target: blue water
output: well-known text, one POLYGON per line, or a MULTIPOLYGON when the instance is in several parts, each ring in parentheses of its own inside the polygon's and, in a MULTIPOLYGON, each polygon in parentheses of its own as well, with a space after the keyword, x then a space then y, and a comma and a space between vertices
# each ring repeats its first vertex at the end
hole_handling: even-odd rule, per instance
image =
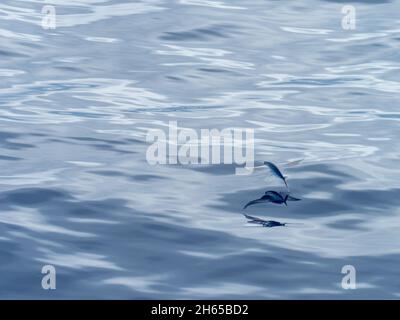
POLYGON ((183 299, 300 299, 398 298, 400 294, 400 193, 399 146, 400 36, 399 1, 359 1, 350 3, 357 9, 356 30, 346 30, 341 27, 343 1, 271 1, 183 0, 179 1, 79 0, 19 1, 3 0, 0 5, 0 298, 76 299, 97 298, 147 299, 156 298, 183 299), (149 165, 146 160, 146 133, 153 128, 165 129, 170 120, 192 129, 243 127, 255 129, 255 161, 271 161, 279 165, 288 177, 291 192, 303 200, 284 206, 267 204, 248 207, 247 213, 264 219, 297 224, 271 228, 248 224, 242 214, 243 204, 259 197, 275 183, 262 169, 244 177, 236 175, 232 165, 149 165), (42 29, 41 11, 44 4, 54 5, 57 11, 57 29, 42 29), (357 271, 357 289, 344 290, 341 285, 343 265, 353 265, 357 271), (42 290, 42 266, 55 265, 57 284, 56 290, 42 290), (295 166, 285 166, 288 161, 304 159, 295 166))

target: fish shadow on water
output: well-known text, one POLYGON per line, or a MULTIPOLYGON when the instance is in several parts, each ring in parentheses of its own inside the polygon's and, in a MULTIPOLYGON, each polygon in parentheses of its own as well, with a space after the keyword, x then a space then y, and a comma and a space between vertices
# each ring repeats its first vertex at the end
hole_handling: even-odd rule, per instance
POLYGON ((287 224, 285 223, 281 223, 277 221, 270 220, 266 220, 256 217, 245 214, 243 215, 249 220, 246 222, 260 225, 264 227, 271 227, 284 226, 287 224))

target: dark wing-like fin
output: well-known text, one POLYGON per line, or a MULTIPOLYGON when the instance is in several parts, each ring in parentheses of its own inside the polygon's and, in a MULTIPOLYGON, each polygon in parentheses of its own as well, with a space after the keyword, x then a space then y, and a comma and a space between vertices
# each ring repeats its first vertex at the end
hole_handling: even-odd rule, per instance
POLYGON ((254 205, 254 204, 264 202, 264 200, 260 199, 255 199, 257 200, 253 200, 247 203, 243 208, 244 209, 245 209, 249 206, 254 205))

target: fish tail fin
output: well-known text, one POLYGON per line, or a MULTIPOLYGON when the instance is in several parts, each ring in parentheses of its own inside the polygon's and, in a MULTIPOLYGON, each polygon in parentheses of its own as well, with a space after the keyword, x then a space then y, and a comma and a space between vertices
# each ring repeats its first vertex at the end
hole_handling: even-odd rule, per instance
POLYGON ((287 177, 285 176, 283 180, 285 184, 287 191, 290 192, 290 189, 288 184, 286 180, 287 177))

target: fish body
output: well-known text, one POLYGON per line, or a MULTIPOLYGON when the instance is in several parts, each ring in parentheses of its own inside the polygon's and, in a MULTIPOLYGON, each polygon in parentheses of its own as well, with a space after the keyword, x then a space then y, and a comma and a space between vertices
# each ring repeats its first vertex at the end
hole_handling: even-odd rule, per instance
POLYGON ((284 196, 278 192, 274 191, 266 191, 265 194, 259 199, 263 199, 264 201, 268 201, 273 203, 280 204, 285 203, 286 205, 286 202, 288 195, 284 196))
POLYGON ((302 199, 296 198, 287 194, 280 193, 275 191, 266 191, 264 195, 261 198, 253 200, 247 203, 243 208, 244 209, 252 205, 260 203, 269 202, 276 204, 285 204, 287 207, 287 201, 299 201, 302 199))
POLYGON ((270 170, 273 174, 274 175, 284 181, 285 184, 288 189, 288 185, 286 181, 286 177, 282 174, 278 167, 274 164, 272 162, 264 161, 264 165, 266 165, 270 170))
POLYGON ((275 191, 266 191, 264 195, 261 198, 253 200, 249 202, 245 205, 243 209, 245 209, 249 206, 259 203, 269 202, 277 204, 282 204, 283 202, 286 206, 287 204, 286 202, 288 198, 288 195, 284 196, 279 193, 275 191))

